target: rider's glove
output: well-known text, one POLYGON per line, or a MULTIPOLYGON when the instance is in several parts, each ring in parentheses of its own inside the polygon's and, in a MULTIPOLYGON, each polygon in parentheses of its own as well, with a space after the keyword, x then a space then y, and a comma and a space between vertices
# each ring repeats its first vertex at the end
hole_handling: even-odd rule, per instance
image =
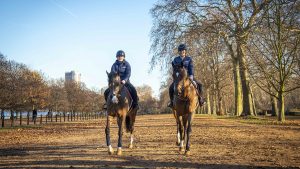
POLYGON ((121 83, 124 84, 127 82, 124 80, 122 80, 121 83))

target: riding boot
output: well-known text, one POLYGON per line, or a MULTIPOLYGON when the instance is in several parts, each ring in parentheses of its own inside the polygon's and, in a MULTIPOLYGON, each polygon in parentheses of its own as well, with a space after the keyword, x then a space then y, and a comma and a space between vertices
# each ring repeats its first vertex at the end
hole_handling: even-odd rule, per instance
POLYGON ((109 88, 107 88, 104 93, 104 97, 106 102, 104 104, 102 108, 104 109, 102 110, 107 110, 107 99, 110 91, 109 88))
POLYGON ((139 109, 138 100, 139 102, 139 100, 136 89, 135 88, 130 82, 126 83, 125 85, 131 94, 133 102, 132 100, 132 108, 135 109, 135 108, 139 109))
POLYGON ((169 88, 169 93, 170 101, 167 106, 171 108, 173 108, 174 104, 173 104, 174 90, 174 83, 172 83, 169 88))
POLYGON ((139 109, 139 103, 138 105, 139 98, 136 92, 133 92, 133 96, 134 94, 133 99, 133 104, 132 106, 135 110, 135 108, 139 109))
POLYGON ((173 101, 171 99, 167 106, 171 108, 173 108, 173 101))
POLYGON ((133 103, 132 108, 135 109, 135 108, 139 109, 139 106, 137 102, 133 101, 132 105, 133 103))
POLYGON ((200 107, 204 105, 205 101, 203 97, 201 96, 199 96, 198 99, 200 107))

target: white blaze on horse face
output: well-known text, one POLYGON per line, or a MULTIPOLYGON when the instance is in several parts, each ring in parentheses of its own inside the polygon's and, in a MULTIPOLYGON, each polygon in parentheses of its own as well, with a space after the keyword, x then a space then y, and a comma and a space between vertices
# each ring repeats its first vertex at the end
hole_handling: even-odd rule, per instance
POLYGON ((178 77, 179 76, 179 72, 176 72, 176 76, 178 77))
POLYGON ((113 103, 117 104, 118 102, 118 98, 115 96, 113 96, 112 101, 113 103))

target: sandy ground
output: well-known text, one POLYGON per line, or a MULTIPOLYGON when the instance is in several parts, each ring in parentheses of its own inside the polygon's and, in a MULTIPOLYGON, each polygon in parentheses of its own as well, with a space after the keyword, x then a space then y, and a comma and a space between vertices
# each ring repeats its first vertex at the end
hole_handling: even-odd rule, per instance
MULTIPOLYGON (((265 168, 269 169, 278 168, 300 168, 300 121, 295 121, 284 125, 248 123, 235 119, 218 119, 214 117, 197 115, 194 119, 193 123, 191 139, 191 155, 188 157, 181 153, 176 145, 176 132, 175 119, 170 115, 151 115, 137 116, 135 128, 135 140, 133 149, 128 149, 129 139, 129 134, 124 134, 123 144, 125 145, 122 156, 112 155, 108 155, 105 140, 105 119, 100 119, 87 121, 50 124, 29 128, 0 129, 0 168, 206 168, 217 168, 224 169, 231 168, 235 169, 244 168, 265 168)), ((117 139, 117 126, 115 121, 111 130, 112 143, 116 151, 117 139)))

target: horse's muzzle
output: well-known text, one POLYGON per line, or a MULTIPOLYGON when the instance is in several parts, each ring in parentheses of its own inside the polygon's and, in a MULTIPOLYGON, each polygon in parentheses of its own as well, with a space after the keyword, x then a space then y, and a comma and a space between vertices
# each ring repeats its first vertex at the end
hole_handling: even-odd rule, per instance
POLYGON ((116 95, 114 94, 112 98, 112 102, 116 104, 119 102, 119 101, 116 95))

